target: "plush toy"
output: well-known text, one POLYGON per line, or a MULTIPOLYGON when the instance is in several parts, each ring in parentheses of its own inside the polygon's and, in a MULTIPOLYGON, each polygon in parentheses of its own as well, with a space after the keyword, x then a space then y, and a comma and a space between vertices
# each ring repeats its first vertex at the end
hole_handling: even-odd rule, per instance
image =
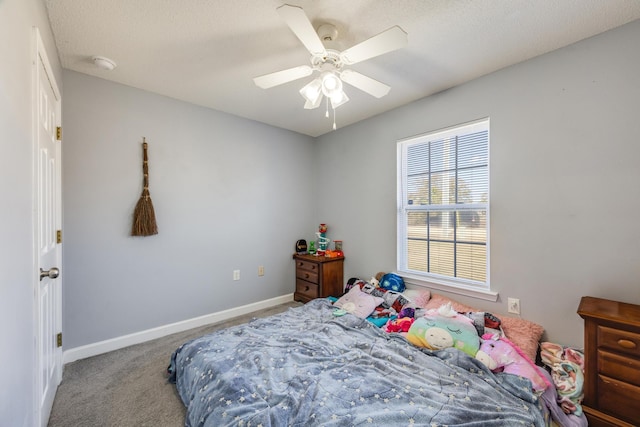
POLYGON ((516 346, 506 338, 502 337, 497 337, 491 334, 486 334, 482 336, 482 342, 478 351, 475 357, 482 362, 491 370, 495 372, 500 371, 521 376, 530 379, 534 391, 541 392, 551 385, 545 376, 540 372, 541 368, 537 366, 516 346))
POLYGON ((415 319, 407 317, 398 318, 388 321, 385 327, 385 332, 408 332, 415 319))
POLYGON ((380 287, 379 280, 374 277, 372 277, 369 282, 372 286, 376 287, 380 287))
POLYGON ((415 318, 415 309, 412 307, 403 307, 398 314, 399 319, 400 318, 404 317, 411 318, 415 318))
POLYGON ((424 316, 415 320, 406 337, 409 342, 419 347, 424 347, 433 350, 439 350, 450 347, 454 347, 465 352, 471 356, 475 356, 479 347, 480 341, 472 322, 468 317, 459 314, 451 308, 451 303, 447 303, 436 310, 429 310, 424 316))
POLYGON ((380 279, 379 286, 384 289, 402 293, 405 289, 405 285, 402 277, 392 273, 387 273, 380 279))

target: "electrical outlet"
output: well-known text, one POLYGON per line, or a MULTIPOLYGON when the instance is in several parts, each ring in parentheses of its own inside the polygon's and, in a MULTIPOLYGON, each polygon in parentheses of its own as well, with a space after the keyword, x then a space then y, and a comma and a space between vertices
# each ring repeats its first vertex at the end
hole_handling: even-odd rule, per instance
POLYGON ((509 296, 508 301, 508 312, 511 313, 516 314, 520 314, 520 300, 516 298, 510 298, 509 296))
POLYGON ((258 276, 264 276, 264 266, 260 265, 259 267, 258 265, 258 276))
POLYGON ((236 281, 240 280, 240 270, 234 270, 233 273, 233 280, 236 281))

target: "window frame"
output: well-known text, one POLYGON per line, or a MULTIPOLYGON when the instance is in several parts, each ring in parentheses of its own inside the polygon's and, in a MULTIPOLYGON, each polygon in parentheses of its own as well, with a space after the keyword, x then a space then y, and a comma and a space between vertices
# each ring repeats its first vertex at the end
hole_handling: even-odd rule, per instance
MULTIPOLYGON (((397 141, 397 261, 396 266, 398 274, 402 276, 407 283, 411 284, 492 301, 497 301, 498 293, 491 290, 490 283, 490 148, 490 122, 489 117, 449 127, 402 139, 397 141), (487 203, 448 204, 432 205, 419 205, 420 207, 411 207, 407 200, 406 188, 408 179, 407 148, 411 146, 487 130, 487 145, 486 149, 487 163, 487 203), (407 252, 408 240, 408 235, 406 223, 407 212, 433 212, 445 210, 452 210, 456 212, 483 208, 486 212, 486 251, 486 269, 484 281, 479 281, 409 269, 407 252)), ((456 166, 456 174, 460 169, 456 166)))

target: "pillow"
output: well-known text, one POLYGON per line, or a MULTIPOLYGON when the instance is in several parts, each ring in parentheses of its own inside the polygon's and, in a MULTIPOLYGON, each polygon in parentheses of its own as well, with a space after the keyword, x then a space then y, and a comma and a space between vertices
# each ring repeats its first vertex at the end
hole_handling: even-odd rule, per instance
MULTIPOLYGON (((497 315, 501 321, 502 328, 506 337, 518 347, 533 361, 535 361, 538 349, 538 344, 544 331, 542 326, 528 320, 500 315, 497 315)), ((430 299, 424 308, 430 309, 437 308, 450 301, 453 309, 459 312, 481 311, 477 309, 460 303, 438 294, 432 294, 430 299)))
POLYGON ((364 319, 370 315, 378 305, 379 305, 385 300, 382 298, 373 296, 362 292, 359 287, 353 287, 350 291, 338 299, 333 305, 364 319))
POLYGON ((397 314, 407 305, 411 303, 403 294, 396 292, 377 287, 365 282, 360 285, 361 289, 363 292, 374 296, 383 298, 383 302, 382 304, 384 308, 392 308, 397 314))
POLYGON ((425 307, 429 300, 431 296, 430 290, 416 289, 406 289, 403 293, 405 297, 406 297, 413 303, 412 305, 416 307, 425 307))
POLYGON ((506 337, 518 347, 533 361, 535 361, 539 343, 544 332, 544 328, 542 326, 530 321, 524 319, 505 316, 499 316, 502 322, 502 327, 506 337))
POLYGON ((409 342, 418 347, 424 347, 433 350, 440 350, 444 348, 453 347, 465 352, 471 356, 475 356, 480 345, 480 339, 472 322, 468 317, 457 313, 451 309, 450 305, 444 305, 440 309, 428 311, 426 315, 415 320, 409 330, 406 337, 409 342))

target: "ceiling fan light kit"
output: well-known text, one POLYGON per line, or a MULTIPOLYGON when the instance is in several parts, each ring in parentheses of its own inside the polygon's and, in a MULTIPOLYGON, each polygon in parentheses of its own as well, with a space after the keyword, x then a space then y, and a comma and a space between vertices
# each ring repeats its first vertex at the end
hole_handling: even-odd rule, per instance
POLYGON ((328 117, 328 105, 330 101, 334 114, 333 129, 336 129, 335 118, 335 109, 350 100, 344 91, 342 81, 377 98, 384 96, 389 92, 390 86, 350 69, 343 69, 344 65, 351 65, 405 47, 408 42, 407 33, 397 26, 391 28, 341 52, 331 49, 326 49, 323 42, 333 42, 338 34, 337 29, 332 24, 322 24, 315 30, 302 8, 285 4, 276 9, 279 14, 289 27, 311 54, 311 66, 304 65, 260 76, 254 78, 254 82, 258 87, 266 89, 306 77, 319 70, 320 75, 298 91, 305 100, 304 109, 316 109, 320 104, 324 96, 328 99, 326 116, 328 117))

